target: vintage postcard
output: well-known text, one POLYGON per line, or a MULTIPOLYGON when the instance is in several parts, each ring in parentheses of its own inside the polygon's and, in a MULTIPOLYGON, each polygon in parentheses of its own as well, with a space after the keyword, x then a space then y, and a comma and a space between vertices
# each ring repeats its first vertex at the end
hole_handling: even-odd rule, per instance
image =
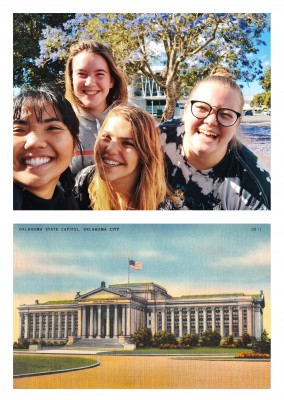
POLYGON ((270 224, 14 224, 14 375, 13 384, 15 389, 265 389, 270 388, 271 297, 270 286, 270 224))

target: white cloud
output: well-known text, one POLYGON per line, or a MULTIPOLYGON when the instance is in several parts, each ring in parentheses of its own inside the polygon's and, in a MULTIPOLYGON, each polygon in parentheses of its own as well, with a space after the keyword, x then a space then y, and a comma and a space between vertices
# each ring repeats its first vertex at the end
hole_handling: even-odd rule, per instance
POLYGON ((218 266, 222 266, 222 267, 226 266, 231 269, 233 266, 237 266, 238 268, 247 267, 256 267, 254 266, 263 267, 270 267, 271 261, 270 244, 260 244, 257 248, 253 249, 249 252, 238 257, 227 257, 218 260, 218 266))

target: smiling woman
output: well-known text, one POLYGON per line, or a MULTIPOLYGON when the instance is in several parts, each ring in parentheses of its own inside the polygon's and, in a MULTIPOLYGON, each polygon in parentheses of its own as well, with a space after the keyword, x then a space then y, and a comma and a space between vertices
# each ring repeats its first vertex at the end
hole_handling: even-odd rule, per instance
POLYGON ((235 82, 229 71, 225 68, 215 67, 210 76, 198 82, 191 92, 190 97, 186 105, 183 121, 177 126, 171 126, 171 120, 161 125, 161 138, 166 156, 168 179, 173 190, 185 198, 186 205, 189 209, 210 210, 270 210, 270 174, 258 158, 244 145, 237 140, 236 136, 240 126, 242 109, 244 104, 244 98, 240 88, 235 82))
POLYGON ((94 150, 96 167, 92 166, 86 168, 77 174, 74 192, 75 196, 79 203, 81 209, 108 210, 141 210, 174 209, 181 208, 181 204, 177 204, 178 199, 172 195, 166 183, 162 150, 159 141, 159 133, 155 121, 152 116, 142 109, 134 106, 117 106, 109 112, 101 128, 94 150))
POLYGON ((66 66, 65 75, 66 91, 65 95, 72 105, 80 121, 80 138, 82 145, 82 154, 76 151, 72 159, 71 168, 74 175, 85 167, 94 164, 93 151, 94 145, 100 128, 107 114, 113 107, 127 102, 127 83, 125 77, 116 65, 115 60, 110 49, 102 43, 91 40, 86 40, 72 44, 66 66))
POLYGON ((14 209, 44 210, 65 209, 78 209, 76 203, 71 195, 71 188, 68 181, 71 174, 69 167, 75 145, 81 147, 78 139, 79 127, 79 122, 70 104, 61 94, 46 87, 24 90, 14 99, 13 132, 13 169, 14 191, 14 209), (57 184, 60 179, 61 187, 57 184))

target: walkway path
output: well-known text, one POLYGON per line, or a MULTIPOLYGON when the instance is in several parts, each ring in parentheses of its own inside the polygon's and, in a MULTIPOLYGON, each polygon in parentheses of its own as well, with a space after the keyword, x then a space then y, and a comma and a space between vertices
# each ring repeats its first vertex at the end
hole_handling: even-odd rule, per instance
POLYGON ((51 375, 14 379, 14 388, 37 388, 52 389, 56 388, 75 389, 97 388, 106 389, 153 389, 170 388, 174 389, 183 388, 220 388, 265 389, 270 388, 270 362, 264 361, 259 362, 247 361, 216 361, 192 360, 183 356, 146 356, 142 357, 132 356, 111 356, 98 354, 92 356, 100 362, 100 366, 91 369, 51 375))

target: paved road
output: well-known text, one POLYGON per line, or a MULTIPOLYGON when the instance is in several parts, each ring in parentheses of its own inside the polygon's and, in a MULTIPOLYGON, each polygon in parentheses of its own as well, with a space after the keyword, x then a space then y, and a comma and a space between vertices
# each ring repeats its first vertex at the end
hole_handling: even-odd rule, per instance
POLYGON ((242 123, 246 123, 250 124, 266 126, 270 126, 271 122, 271 116, 261 114, 261 115, 246 116, 242 116, 242 123))
POLYGON ((193 360, 188 357, 180 356, 117 356, 95 355, 88 357, 99 360, 101 366, 80 371, 34 377, 14 379, 14 388, 19 389, 31 388, 36 389, 90 389, 94 388, 107 389, 177 389, 181 388, 186 389, 194 388, 215 389, 266 389, 270 388, 270 362, 264 361, 257 362, 249 361, 219 361, 193 360))

